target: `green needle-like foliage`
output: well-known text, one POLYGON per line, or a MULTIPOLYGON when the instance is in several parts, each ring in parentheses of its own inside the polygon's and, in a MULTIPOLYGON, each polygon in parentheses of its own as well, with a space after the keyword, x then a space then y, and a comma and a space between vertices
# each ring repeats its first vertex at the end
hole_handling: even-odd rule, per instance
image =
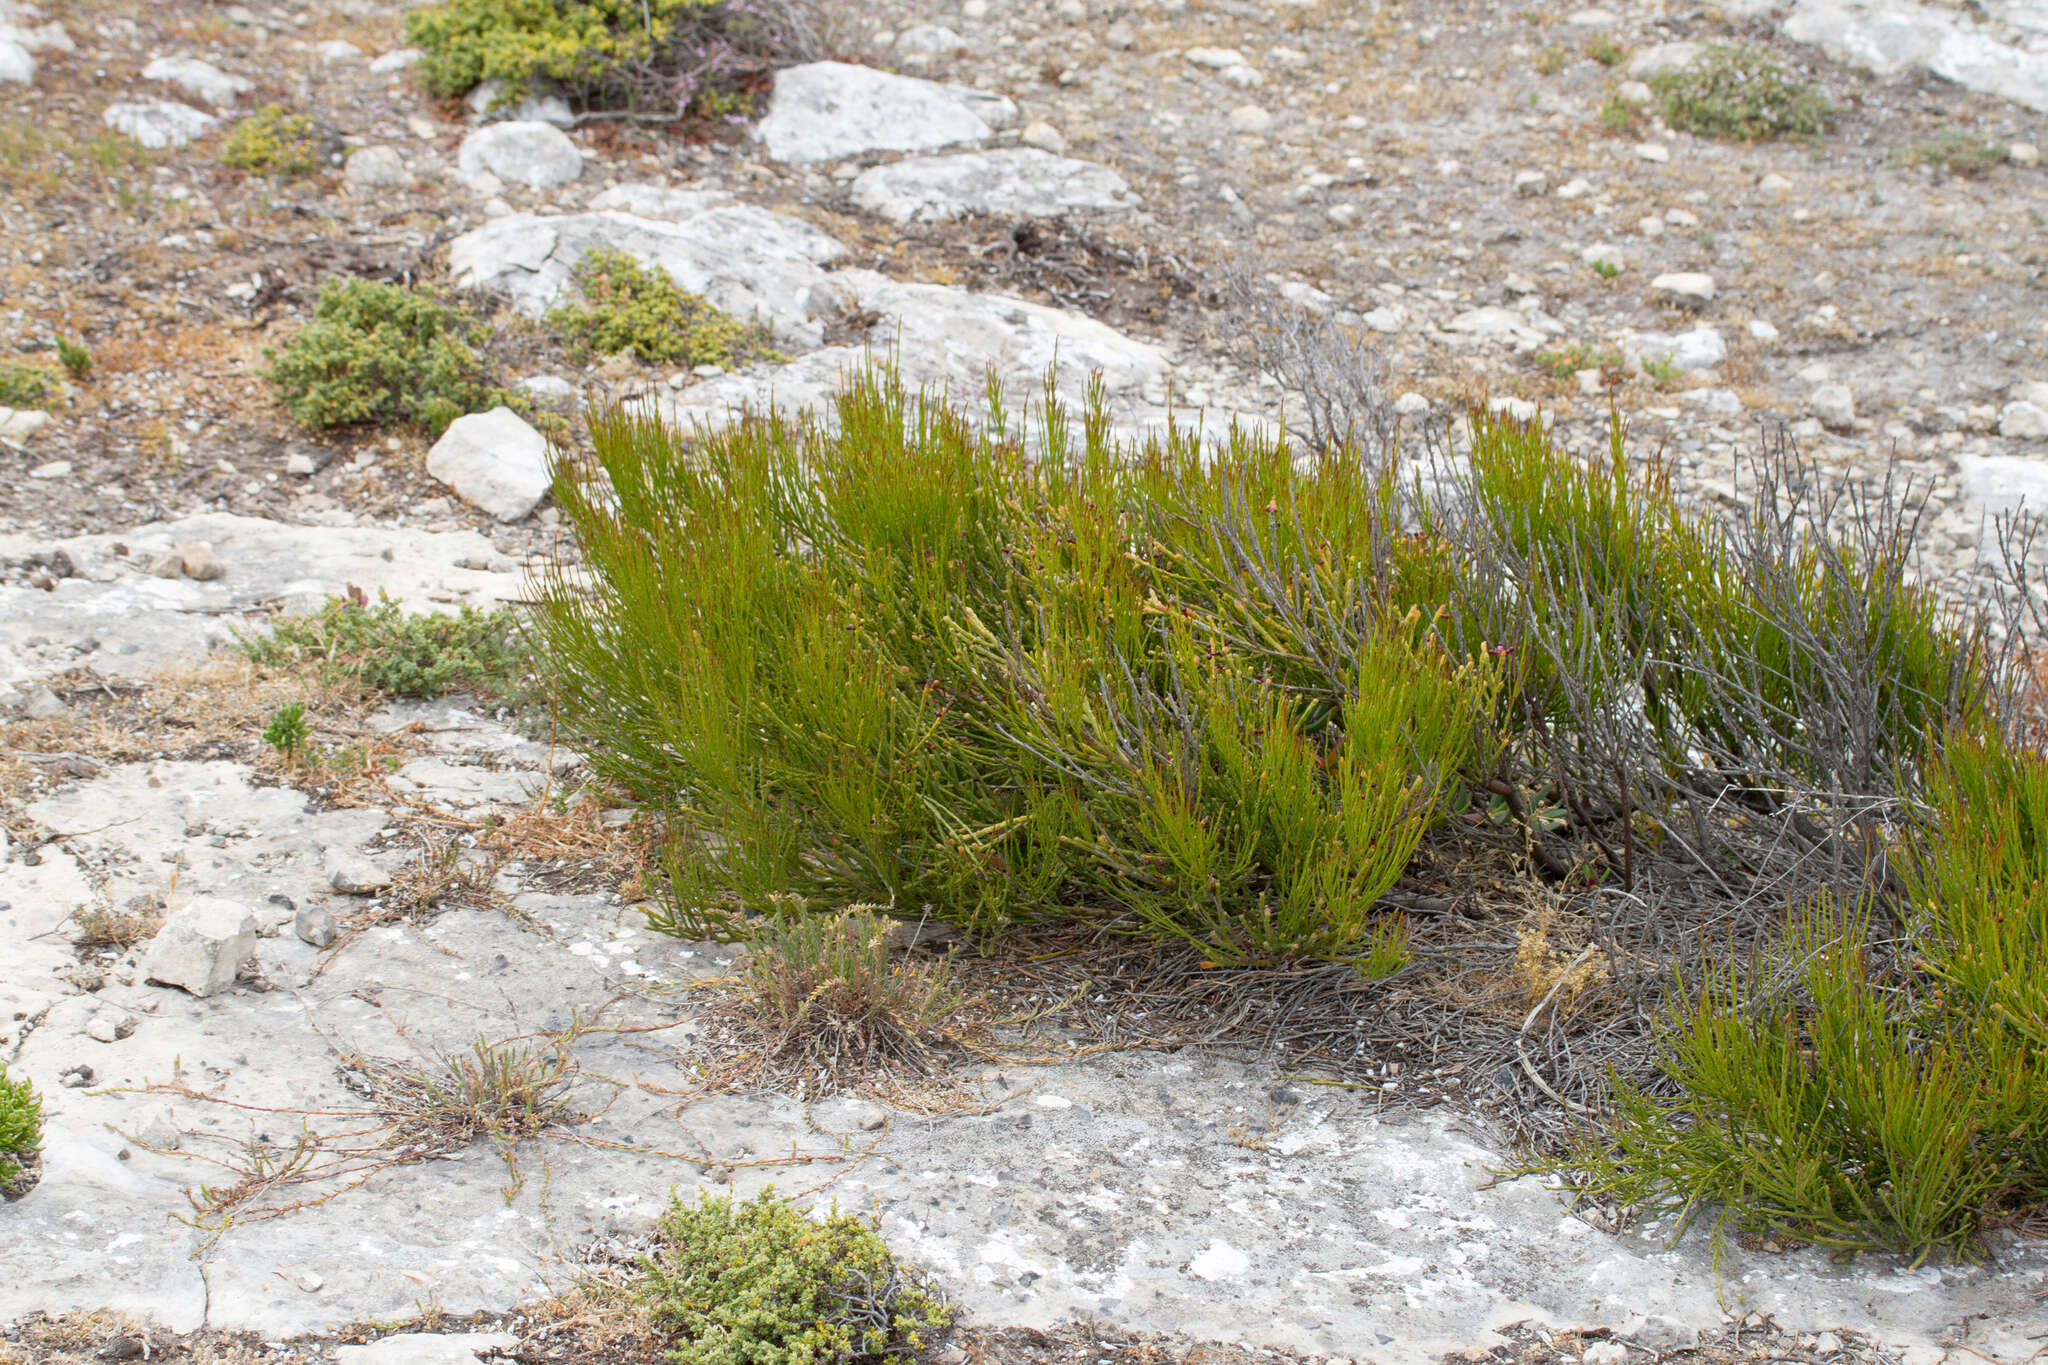
POLYGON ((311 666, 325 682, 347 684, 392 697, 432 697, 457 689, 488 697, 505 697, 522 689, 529 660, 520 637, 517 615, 507 608, 487 613, 466 605, 453 613, 410 613, 382 594, 375 604, 353 598, 332 598, 315 614, 273 620, 268 632, 240 639, 240 648, 254 663, 272 667, 311 666))
POLYGON ((1338 455, 1301 474, 1290 451, 1241 436, 1213 457, 1184 436, 1129 452, 1112 447, 1099 407, 1076 433, 1055 414, 1034 451, 869 374, 841 399, 835 429, 771 421, 737 425, 684 451, 661 426, 612 416, 593 427, 605 485, 559 480, 591 569, 590 585, 562 577, 544 595, 534 626, 569 719, 603 741, 592 756, 608 775, 678 814, 665 927, 691 934, 744 933, 745 914, 853 902, 922 907, 985 932, 1025 919, 1082 916, 1190 942, 1219 964, 1350 957, 1375 976, 1400 965, 1399 926, 1377 909, 1489 730, 1499 672, 1488 658, 1453 658, 1405 592, 1429 584, 1425 542, 1390 534, 1391 494, 1338 455))
POLYGON ((650 364, 713 364, 729 368, 750 359, 779 358, 767 345, 766 329, 741 323, 701 298, 680 288, 662 266, 646 267, 626 252, 600 247, 587 252, 571 273, 584 302, 563 305, 549 312, 547 322, 571 344, 602 354, 628 353, 650 364))

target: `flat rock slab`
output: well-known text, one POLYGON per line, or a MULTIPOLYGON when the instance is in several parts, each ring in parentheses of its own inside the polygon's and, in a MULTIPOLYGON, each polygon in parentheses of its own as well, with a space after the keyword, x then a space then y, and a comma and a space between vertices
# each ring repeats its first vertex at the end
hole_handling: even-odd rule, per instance
POLYGON ((871 168, 855 178, 849 188, 856 204, 892 222, 945 221, 969 215, 1044 217, 1091 213, 1122 213, 1138 207, 1142 203, 1122 178, 1106 166, 1059 156, 1034 148, 1014 148, 995 151, 915 158, 871 168))
POLYGON ((217 512, 123 532, 52 540, 0 534, 0 558, 18 560, 62 550, 76 571, 47 593, 23 586, 0 586, 0 686, 21 684, 82 665, 111 677, 139 677, 171 661, 194 659, 232 643, 236 630, 251 631, 272 612, 309 612, 354 584, 374 599, 382 591, 416 611, 448 611, 465 604, 488 610, 521 595, 523 574, 476 531, 433 532, 405 529, 298 526, 217 512), (151 573, 158 557, 192 543, 208 545, 221 576, 205 581, 151 573))
POLYGON ((753 131, 773 160, 800 163, 820 162, 873 152, 916 152, 985 139, 1017 118, 1016 104, 999 94, 882 72, 872 68, 836 62, 820 62, 777 71, 767 114, 753 131))
POLYGON ((759 317, 786 343, 812 347, 822 341, 824 322, 845 306, 821 266, 845 255, 843 244, 801 220, 750 206, 715 204, 680 219, 655 219, 610 210, 563 216, 508 215, 453 240, 449 247, 449 270, 458 288, 504 291, 520 313, 537 318, 572 295, 570 273, 588 251, 600 248, 622 251, 646 264, 661 266, 683 289, 702 295, 728 314, 743 320, 759 317))
POLYGON ((537 120, 517 120, 487 125, 468 134, 458 150, 457 167, 467 178, 488 174, 504 182, 535 188, 549 188, 573 182, 581 176, 584 158, 574 142, 555 125, 537 120))
MULTIPOLYGON (((1973 91, 2007 98, 2039 112, 2048 112, 2048 51, 2025 41, 2027 31, 2018 24, 2023 6, 2009 6, 2014 24, 1977 24, 1957 9, 1914 3, 1910 0, 1798 0, 1782 28, 1789 38, 1817 44, 1832 57, 1885 76, 1918 67, 1973 91)), ((2037 6, 2031 20, 2036 29, 2044 26, 2037 6)))

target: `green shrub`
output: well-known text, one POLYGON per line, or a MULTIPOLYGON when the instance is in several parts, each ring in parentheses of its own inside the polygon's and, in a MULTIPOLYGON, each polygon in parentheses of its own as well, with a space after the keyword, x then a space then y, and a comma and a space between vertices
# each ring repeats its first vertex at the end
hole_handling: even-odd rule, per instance
POLYGON ((226 166, 255 174, 289 177, 310 173, 319 165, 312 118, 304 114, 288 114, 281 106, 273 103, 240 119, 229 132, 222 146, 221 160, 226 166))
POLYGON ((1751 141, 1793 136, 1818 136, 1833 127, 1835 109, 1822 93, 1796 78, 1768 53, 1754 48, 1709 45, 1693 63, 1653 74, 1649 82, 1659 96, 1662 116, 1671 127, 1705 136, 1751 141))
POLYGON ((391 697, 432 697, 455 689, 495 698, 513 697, 521 689, 528 665, 517 615, 508 608, 486 613, 465 605, 456 613, 409 613, 382 594, 375 606, 353 598, 333 598, 317 614, 275 619, 268 633, 240 639, 240 648, 253 662, 270 667, 312 667, 327 683, 343 683, 391 697))
POLYGON ((704 439, 685 457, 663 426, 614 416, 596 422, 592 439, 611 492, 566 480, 556 490, 581 537, 592 582, 552 581, 535 616, 536 638, 571 723, 596 738, 594 761, 648 802, 677 812, 664 928, 695 935, 744 933, 738 915, 853 902, 920 906, 988 933, 1025 918, 1083 916, 1194 944, 1218 964, 1341 957, 1378 976, 1400 964, 1400 926, 1375 906, 1482 755, 1499 676, 1495 660, 1447 653, 1429 628, 1443 583, 1428 542, 1390 535, 1392 489, 1371 492, 1342 451, 1297 472, 1292 451, 1241 436, 1213 457, 1184 435, 1127 455, 1112 448, 1100 409, 1075 432, 1057 417, 1034 453, 935 404, 911 403, 889 379, 870 376, 842 397, 835 427, 753 422, 704 439))
POLYGON ((645 363, 734 366, 755 358, 781 358, 767 347, 766 330, 734 320, 697 295, 682 290, 661 266, 646 267, 624 251, 600 248, 589 251, 574 268, 571 276, 585 303, 563 305, 549 312, 547 321, 574 346, 604 354, 629 353, 645 363))
POLYGON ((416 421, 438 434, 460 415, 494 405, 505 396, 489 384, 484 363, 470 344, 471 322, 462 312, 428 295, 399 285, 359 279, 329 281, 321 290, 313 321, 292 338, 282 353, 266 352, 272 364, 268 379, 294 417, 308 427, 416 421))
POLYGON ((711 0, 442 0, 407 14, 408 40, 425 52, 419 70, 435 94, 462 95, 487 80, 503 84, 501 102, 515 100, 544 84, 558 86, 590 112, 676 119, 693 112, 728 112, 777 56, 787 53, 799 61, 817 53, 799 6, 776 0, 715 3, 711 0))
POLYGON ((1587 44, 1586 53, 1590 58, 1602 65, 1610 68, 1620 64, 1628 58, 1628 49, 1608 35, 1600 35, 1587 44))
POLYGON ((871 1226, 834 1208, 824 1219, 812 1218, 770 1189, 751 1200, 704 1196, 694 1208, 675 1198, 659 1226, 661 1245, 642 1261, 641 1294, 656 1324, 674 1336, 666 1358, 678 1365, 911 1365, 946 1331, 953 1313, 924 1279, 897 1262, 871 1226))
POLYGON ((54 343, 60 362, 73 380, 84 381, 93 369, 94 360, 89 350, 83 345, 59 336, 54 343))
POLYGON ((1984 140, 1959 131, 1948 131, 1935 138, 1909 144, 1897 156, 1901 164, 1933 166, 1966 177, 1982 177, 2007 159, 2007 150, 2003 144, 1984 140))
POLYGON ((59 391, 56 379, 46 369, 18 363, 0 363, 0 407, 20 409, 45 407, 55 400, 59 391))
POLYGON ((306 752, 311 732, 305 717, 305 706, 298 701, 282 705, 272 716, 261 736, 264 744, 277 752, 288 762, 297 762, 306 752))
POLYGON ((41 1121, 40 1100, 27 1080, 11 1080, 0 1065, 0 1196, 12 1199, 26 1192, 27 1178, 40 1147, 41 1121))
POLYGON ((1748 966, 1723 967, 1675 1002, 1661 1036, 1661 1064, 1676 1096, 1620 1083, 1613 1122, 1584 1138, 1567 1161, 1589 1175, 1590 1189, 1653 1210, 1678 1209, 1688 1220, 1711 1202, 1723 1224, 1844 1251, 1972 1252, 1985 1219, 2048 1201, 2048 769, 2048 759, 1976 738, 1958 738, 1937 765, 1928 825, 1899 851, 1908 869, 1903 922, 1883 925, 1871 905, 1848 910, 1825 901, 1799 915, 1780 950, 1748 966))
POLYGON ((1570 343, 1561 347, 1538 352, 1532 357, 1537 367, 1552 378, 1568 378, 1580 370, 1592 368, 1617 372, 1625 367, 1625 360, 1616 350, 1596 348, 1586 343, 1570 343))

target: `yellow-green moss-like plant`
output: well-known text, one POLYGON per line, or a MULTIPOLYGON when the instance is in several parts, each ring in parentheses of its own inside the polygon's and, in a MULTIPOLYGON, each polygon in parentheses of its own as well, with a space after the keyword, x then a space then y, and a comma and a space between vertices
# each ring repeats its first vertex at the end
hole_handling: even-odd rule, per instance
POLYGON ((458 96, 489 80, 501 84, 500 102, 513 100, 543 85, 562 89, 588 113, 679 118, 695 112, 702 96, 727 101, 781 57, 802 61, 818 52, 801 0, 489 0, 441 0, 407 15, 407 37, 425 53, 418 69, 436 94, 458 96))
POLYGON ((1834 125, 1835 107, 1817 87, 1799 79, 1771 55, 1760 49, 1710 44, 1693 63, 1653 74, 1648 81, 1659 97, 1662 117, 1671 127, 1709 137, 1749 141, 1794 137, 1817 137, 1834 125))
POLYGON ((781 358, 768 347, 766 329, 731 318, 698 295, 683 290, 661 266, 645 266, 624 251, 600 248, 589 251, 574 268, 571 279, 584 298, 581 304, 566 304, 549 312, 547 320, 570 344, 602 354, 630 353, 643 362, 658 364, 714 364, 729 368, 755 358, 781 358))
POLYGON ((238 121, 227 135, 220 159, 227 166, 254 174, 288 177, 310 173, 318 163, 313 120, 309 115, 287 113, 282 106, 272 103, 238 121))
POLYGON ((822 1218, 810 1215, 770 1189, 751 1200, 705 1196, 693 1207, 676 1198, 659 1225, 661 1245, 642 1262, 641 1294, 655 1322, 674 1337, 666 1358, 678 1365, 908 1365, 925 1353, 951 1323, 952 1311, 925 1279, 899 1262, 868 1223, 834 1208, 822 1218))
POLYGON ((0 407, 19 409, 48 407, 57 397, 60 389, 54 375, 39 367, 15 363, 0 363, 0 407))
POLYGON ((270 382, 295 418, 308 427, 416 421, 439 433, 458 416, 490 406, 504 397, 488 381, 484 362, 470 344, 471 322, 462 312, 426 293, 395 284, 359 279, 330 281, 321 291, 313 321, 292 338, 281 353, 271 352, 270 382))
POLYGON ((27 1080, 11 1080, 0 1065, 0 1197, 13 1198, 25 1193, 30 1170, 40 1148, 41 1114, 39 1097, 27 1080))

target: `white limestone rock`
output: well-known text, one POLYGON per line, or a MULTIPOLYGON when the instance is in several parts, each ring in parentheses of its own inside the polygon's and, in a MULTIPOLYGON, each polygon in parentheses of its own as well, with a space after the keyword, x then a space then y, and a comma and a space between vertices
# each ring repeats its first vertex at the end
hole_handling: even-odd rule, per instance
POLYGON ((144 980, 182 989, 195 996, 210 996, 233 987, 240 965, 256 951, 256 920, 246 907, 223 897, 199 896, 169 918, 148 946, 142 966, 144 980))
POLYGON ((167 100, 155 99, 143 101, 115 103, 102 112, 102 120, 105 125, 134 139, 146 148, 158 150, 185 146, 205 133, 218 122, 216 117, 190 106, 167 100))
POLYGON ((143 76, 147 79, 173 84, 190 96, 201 99, 218 108, 231 106, 237 97, 253 89, 250 81, 226 72, 208 62, 187 56, 157 58, 144 67, 143 76))
POLYGON ((1017 217, 1050 217, 1073 213, 1123 213, 1139 206, 1140 201, 1121 177, 1107 167, 1028 147, 907 159, 871 168, 852 180, 850 194, 859 206, 894 223, 946 221, 975 214, 1017 217))
POLYGON ((918 152, 986 138, 1018 117, 1015 103, 998 94, 877 71, 872 68, 836 62, 818 62, 777 71, 768 113, 753 130, 772 160, 797 163, 829 161, 876 151, 918 152))
POLYGON ((26 85, 32 83, 37 69, 37 60, 24 46, 12 41, 0 40, 0 83, 14 83, 26 85))
POLYGON ((530 515, 552 487, 546 438, 509 408, 500 407, 484 413, 466 415, 452 423, 428 454, 428 474, 452 487, 462 498, 504 522, 516 522, 530 515))
MULTIPOLYGON (((2048 112, 2048 50, 2017 23, 1992 27, 1974 25, 1957 8, 1914 3, 1910 0, 1799 0, 1782 28, 1790 39, 1818 44, 1831 57, 1886 76, 1911 68, 1923 69, 1973 91, 2008 98, 2038 112, 2048 112)), ((2010 16, 2022 19, 2021 6, 2014 5, 2010 16)), ((2035 26, 2048 28, 2036 17, 2035 26)))
POLYGON ((464 177, 474 182, 488 174, 500 181, 535 188, 550 188, 578 180, 583 170, 583 156, 573 141, 557 127, 535 119, 489 124, 468 134, 458 150, 457 165, 464 177))
POLYGON ((801 348, 821 344, 825 322, 844 308, 838 289, 821 266, 846 254, 843 244, 801 220, 748 205, 724 203, 678 221, 664 221, 611 211, 549 217, 511 213, 450 242, 449 271, 458 288, 504 291, 522 314, 538 318, 569 294, 571 271, 587 252, 597 247, 621 251, 648 265, 662 266, 681 288, 700 294, 731 316, 767 322, 779 340, 801 348))

